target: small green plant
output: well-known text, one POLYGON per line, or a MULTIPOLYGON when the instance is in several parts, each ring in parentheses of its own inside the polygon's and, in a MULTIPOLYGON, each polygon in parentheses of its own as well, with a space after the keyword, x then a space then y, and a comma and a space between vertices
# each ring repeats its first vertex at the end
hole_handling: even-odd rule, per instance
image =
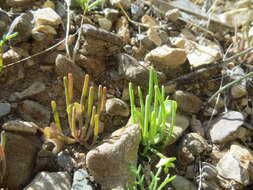
POLYGON ((18 34, 16 31, 15 33, 8 35, 3 35, 2 40, 0 40, 0 72, 4 69, 3 56, 3 47, 6 42, 11 39, 17 36, 18 34))
POLYGON ((5 148, 6 138, 4 130, 3 132, 2 130, 1 135, 0 151, 0 183, 2 183, 4 177, 6 172, 6 161, 5 152, 5 148))
POLYGON ((57 146, 61 146, 61 142, 70 143, 80 142, 88 147, 90 146, 88 143, 89 141, 92 146, 97 140, 101 125, 100 120, 100 116, 104 109, 106 101, 106 88, 99 85, 98 89, 97 104, 95 104, 94 97, 95 99, 94 87, 92 84, 89 88, 89 75, 86 75, 84 79, 84 83, 80 102, 74 102, 73 98, 74 94, 73 85, 73 78, 72 74, 68 74, 68 77, 63 77, 64 84, 66 104, 66 110, 68 118, 68 123, 70 128, 70 132, 72 137, 68 137, 64 135, 61 127, 59 115, 57 109, 56 102, 52 100, 51 105, 52 109, 55 123, 48 127, 43 130, 45 137, 53 142, 57 146))
POLYGON ((142 143, 145 148, 144 152, 147 152, 152 146, 157 145, 161 145, 164 149, 170 142, 170 138, 172 134, 175 122, 177 105, 176 101, 170 100, 166 97, 165 99, 165 93, 164 86, 160 89, 158 85, 157 73, 151 68, 149 74, 149 86, 148 93, 145 99, 145 105, 144 102, 141 88, 138 85, 138 93, 140 104, 140 109, 137 109, 134 102, 134 92, 132 83, 129 83, 129 90, 131 109, 131 122, 139 124, 141 129, 142 135, 142 143), (169 119, 172 122, 168 123, 169 119))
POLYGON ((105 1, 106 0, 76 0, 76 1, 82 9, 83 9, 84 13, 85 14, 91 10, 95 8, 99 5, 105 1))

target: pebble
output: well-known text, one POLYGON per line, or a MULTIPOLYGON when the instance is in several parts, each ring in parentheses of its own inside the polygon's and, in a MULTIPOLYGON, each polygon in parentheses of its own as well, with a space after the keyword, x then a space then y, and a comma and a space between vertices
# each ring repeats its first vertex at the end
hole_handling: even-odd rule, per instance
POLYGON ((8 121, 8 122, 3 124, 2 128, 7 131, 26 133, 26 134, 35 135, 37 133, 37 129, 38 127, 35 123, 31 122, 22 121, 18 120, 13 120, 15 121, 8 121))
POLYGON ((119 11, 117 9, 105 8, 103 11, 105 15, 105 17, 113 22, 117 20, 118 19, 119 11))
POLYGON ((117 116, 128 117, 130 113, 130 110, 128 104, 127 104, 123 101, 121 99, 115 98, 110 98, 112 99, 107 99, 105 107, 106 113, 111 114, 109 115, 117 116))
POLYGON ((177 175, 175 179, 171 182, 173 187, 174 187, 175 190, 197 190, 197 187, 190 181, 184 177, 179 175, 177 175))
POLYGON ((98 20, 99 26, 103 29, 110 31, 113 23, 112 22, 112 21, 106 18, 99 18, 98 20))
POLYGON ((48 25, 39 25, 35 27, 34 27, 32 31, 32 35, 33 34, 37 32, 41 32, 45 34, 52 35, 56 35, 57 33, 56 31, 52 26, 48 25))
POLYGON ((0 118, 6 115, 8 115, 11 111, 11 104, 7 103, 1 103, 0 101, 0 118))
POLYGON ((57 155, 57 161, 58 165, 64 169, 65 171, 69 171, 69 172, 73 170, 76 166, 77 168, 77 163, 75 161, 71 156, 70 154, 63 152, 59 152, 57 155))
POLYGON ((169 21, 176 22, 180 16, 180 12, 179 9, 170 9, 172 10, 168 10, 165 15, 165 18, 169 21))
POLYGON ((87 171, 83 169, 78 169, 80 170, 75 171, 73 179, 72 187, 71 190, 93 190, 93 188, 89 183, 89 179, 90 177, 87 171))
POLYGON ((49 8, 41 8, 43 9, 39 9, 34 12, 35 22, 37 25, 41 25, 45 24, 46 25, 50 25, 54 26, 58 25, 62 23, 62 19, 61 18, 53 9, 49 8))

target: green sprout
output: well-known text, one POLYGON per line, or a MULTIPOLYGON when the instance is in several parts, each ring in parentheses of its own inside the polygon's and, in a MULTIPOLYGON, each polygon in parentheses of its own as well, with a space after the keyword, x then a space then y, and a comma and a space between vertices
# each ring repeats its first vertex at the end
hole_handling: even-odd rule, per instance
POLYGON ((91 10, 95 8, 99 5, 105 1, 106 0, 93 0, 95 1, 91 0, 76 0, 76 1, 82 9, 83 9, 84 13, 85 14, 91 10))
POLYGON ((132 83, 129 83, 129 90, 131 109, 131 122, 138 123, 141 129, 142 135, 142 143, 145 148, 144 153, 148 151, 152 146, 157 145, 161 145, 164 149, 170 142, 172 133, 175 122, 177 105, 176 101, 170 100, 168 98, 165 98, 165 93, 164 86, 161 87, 161 90, 158 86, 157 74, 152 67, 149 73, 149 86, 148 93, 145 99, 145 105, 144 102, 143 95, 140 87, 138 87, 138 94, 140 103, 140 107, 141 108, 137 109, 134 102, 134 91, 132 83), (166 121, 172 121, 169 123, 166 121))
POLYGON ((1 134, 0 152, 0 183, 3 182, 3 179, 5 175, 6 171, 6 161, 5 152, 6 136, 4 131, 2 131, 1 134))
POLYGON ((2 40, 0 40, 0 72, 4 69, 3 56, 3 47, 6 42, 11 39, 17 36, 18 34, 16 31, 15 33, 7 35, 3 35, 2 40))
MULTIPOLYGON (((72 74, 68 74, 68 76, 63 78, 64 85, 65 91, 66 109, 71 136, 72 137, 68 137, 63 134, 60 122, 59 114, 57 110, 57 106, 55 101, 52 101, 51 104, 52 109, 55 123, 48 127, 43 130, 46 139, 51 140, 56 146, 60 147, 62 142, 69 144, 70 143, 80 142, 88 147, 96 143, 99 133, 101 127, 100 118, 101 114, 104 110, 106 101, 106 88, 99 85, 97 97, 98 99, 96 105, 94 100, 95 98, 94 88, 92 84, 89 88, 89 75, 85 75, 83 86, 81 98, 80 102, 74 102, 73 98, 74 96, 73 84, 74 80, 72 74)), ((57 148, 58 151, 61 148, 57 148)))

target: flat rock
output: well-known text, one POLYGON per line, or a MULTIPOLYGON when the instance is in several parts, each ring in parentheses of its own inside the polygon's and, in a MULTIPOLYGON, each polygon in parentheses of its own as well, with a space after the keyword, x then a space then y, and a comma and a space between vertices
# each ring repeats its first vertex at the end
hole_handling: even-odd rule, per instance
POLYGON ((50 112, 47 107, 44 106, 34 101, 29 100, 25 100, 19 104, 18 107, 18 111, 23 119, 25 120, 34 122, 38 124, 39 125, 46 126, 49 124, 50 118, 50 112))
POLYGON ((201 99, 193 94, 179 90, 175 92, 174 97, 175 101, 177 101, 178 107, 181 110, 188 113, 198 113, 200 110, 202 106, 202 102, 201 99))
POLYGON ((1 103, 0 101, 0 118, 4 116, 9 114, 11 111, 11 105, 8 103, 1 103))
POLYGON ((128 117, 130 113, 129 106, 125 102, 120 99, 116 98, 110 98, 112 99, 107 99, 105 107, 106 113, 111 114, 109 115, 114 115, 115 117, 115 115, 119 116, 128 117))
POLYGON ((26 6, 34 2, 34 0, 6 0, 6 3, 11 6, 26 6))
POLYGON ((180 144, 178 151, 178 158, 179 162, 183 165, 187 165, 191 163, 195 160, 196 157, 200 156, 200 155, 208 152, 212 150, 211 149, 208 144, 206 140, 203 137, 196 133, 189 133, 183 138, 180 144))
POLYGON ((89 177, 90 177, 87 171, 83 169, 78 169, 80 170, 75 171, 73 179, 73 182, 71 190, 93 190, 93 188, 89 183, 89 177))
POLYGON ((36 176, 30 184, 22 190, 70 190, 71 188, 71 180, 70 175, 66 172, 40 172, 40 173, 36 175, 36 176))
POLYGON ((38 127, 35 123, 31 122, 22 121, 18 120, 13 120, 15 121, 8 121, 8 122, 3 124, 2 128, 7 131, 10 131, 20 133, 24 133, 32 135, 35 135, 37 133, 37 129, 38 127))
POLYGON ((103 190, 110 190, 115 187, 122 186, 129 182, 133 182, 134 178, 133 173, 129 170, 130 165, 136 166, 137 162, 137 157, 138 149, 141 138, 141 133, 140 129, 138 125, 128 125, 112 133, 110 137, 106 139, 103 143, 94 149, 88 152, 86 158, 86 163, 90 173, 98 183, 100 183, 103 190))
POLYGON ((149 61, 156 66, 159 67, 158 63, 159 64, 160 64, 171 69, 176 68, 183 64, 186 60, 186 53, 184 49, 176 48, 170 48, 169 46, 165 45, 161 46, 160 46, 149 52, 145 57, 145 61, 149 61))
POLYGON ((238 132, 239 128, 243 125, 244 121, 244 117, 242 113, 234 111, 228 111, 217 118, 212 122, 210 127, 209 134, 212 142, 215 143, 225 143, 227 142, 235 139, 238 138, 239 133, 238 132))
POLYGON ((23 135, 15 133, 10 132, 6 132, 6 141, 5 152, 6 156, 7 166, 6 174, 3 181, 3 187, 5 187, 11 189, 20 189, 26 184, 27 184, 32 176, 33 168, 35 164, 37 152, 40 150, 42 145, 38 137, 37 137, 33 135, 23 135))
POLYGON ((171 182, 173 187, 174 187, 175 190, 197 190, 197 187, 189 180, 182 176, 177 175, 177 177, 171 182))
POLYGON ((54 25, 52 26, 58 25, 62 23, 62 19, 61 18, 53 9, 49 8, 41 8, 43 9, 39 9, 34 12, 35 22, 38 25, 44 24, 47 25, 54 25))

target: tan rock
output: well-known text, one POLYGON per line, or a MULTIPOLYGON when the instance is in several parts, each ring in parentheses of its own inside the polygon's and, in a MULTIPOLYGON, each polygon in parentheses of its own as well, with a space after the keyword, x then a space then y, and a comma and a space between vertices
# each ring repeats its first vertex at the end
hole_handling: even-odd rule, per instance
POLYGON ((112 21, 106 18, 99 18, 98 21, 100 27, 106 30, 110 31, 110 30, 112 26, 112 21))
POLYGON ((149 27, 153 27, 158 25, 158 24, 155 18, 152 17, 148 15, 144 15, 141 19, 142 23, 148 26, 149 27))
POLYGON ((39 25, 35 27, 34 27, 32 31, 32 33, 37 32, 43 32, 41 33, 56 35, 57 34, 56 30, 51 26, 49 25, 39 25))
POLYGON ((157 29, 153 27, 151 28, 147 31, 147 33, 148 37, 151 41, 155 43, 155 45, 160 46, 162 43, 162 41, 159 35, 159 33, 158 29, 157 29))
POLYGON ((170 9, 172 10, 168 10, 165 15, 166 19, 173 22, 177 21, 177 20, 180 16, 180 11, 177 9, 170 9))
POLYGON ((50 25, 59 25, 62 21, 61 17, 52 9, 50 8, 41 8, 43 9, 39 9, 34 13, 35 17, 35 23, 39 25, 41 24, 50 25))
POLYGON ((117 33, 122 39, 125 43, 128 43, 130 39, 130 36, 129 25, 128 21, 126 17, 123 16, 119 18, 116 24, 116 29, 117 33))
POLYGON ((186 61, 186 53, 184 49, 176 48, 171 48, 166 45, 164 45, 159 47, 158 47, 147 54, 145 58, 145 61, 148 61, 156 63, 161 64, 170 68, 176 68, 178 67, 186 61))

